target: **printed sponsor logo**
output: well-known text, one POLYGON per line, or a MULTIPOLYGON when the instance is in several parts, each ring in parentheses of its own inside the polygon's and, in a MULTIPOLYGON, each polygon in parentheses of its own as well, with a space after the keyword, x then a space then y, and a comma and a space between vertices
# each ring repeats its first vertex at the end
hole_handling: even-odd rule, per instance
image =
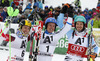
POLYGON ((72 45, 71 48, 71 50, 79 52, 84 52, 85 48, 77 45, 72 45))

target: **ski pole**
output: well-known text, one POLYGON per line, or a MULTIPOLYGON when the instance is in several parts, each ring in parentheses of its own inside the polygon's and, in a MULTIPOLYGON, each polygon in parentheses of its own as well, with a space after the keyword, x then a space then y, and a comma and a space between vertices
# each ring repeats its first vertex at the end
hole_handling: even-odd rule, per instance
POLYGON ((30 50, 29 61, 32 61, 33 55, 32 57, 33 47, 33 43, 35 31, 31 33, 33 34, 30 35, 30 50))
POLYGON ((39 37, 40 34, 38 34, 36 46, 36 49, 34 53, 33 51, 34 56, 33 61, 37 61, 37 59, 38 49, 39 37))
POLYGON ((11 23, 10 25, 11 20, 8 20, 9 28, 9 61, 11 61, 11 31, 10 33, 11 23))

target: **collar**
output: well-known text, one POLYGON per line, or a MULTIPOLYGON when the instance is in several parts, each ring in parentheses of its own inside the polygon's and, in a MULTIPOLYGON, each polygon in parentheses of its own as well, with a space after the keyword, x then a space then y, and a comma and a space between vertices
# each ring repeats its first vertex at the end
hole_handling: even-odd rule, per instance
POLYGON ((85 30, 81 32, 77 32, 79 31, 75 30, 75 35, 77 36, 81 36, 86 37, 87 33, 85 28, 85 30))
POLYGON ((25 36, 24 33, 20 30, 18 28, 16 33, 19 38, 23 39, 23 38, 28 36, 29 35, 25 36))
POLYGON ((51 34, 53 33, 49 33, 46 29, 45 33, 47 34, 51 34))

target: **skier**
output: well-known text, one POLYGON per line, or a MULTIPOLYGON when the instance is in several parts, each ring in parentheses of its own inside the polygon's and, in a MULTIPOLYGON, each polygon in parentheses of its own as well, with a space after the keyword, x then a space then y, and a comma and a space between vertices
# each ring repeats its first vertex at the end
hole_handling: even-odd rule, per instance
MULTIPOLYGON (((86 57, 87 57, 87 55, 85 55, 88 47, 88 34, 86 28, 85 29, 86 19, 82 16, 76 16, 74 20, 75 28, 74 29, 70 29, 67 33, 68 41, 68 49, 67 54, 64 61, 83 61, 83 58, 86 57)), ((94 47, 93 46, 94 49, 94 53, 93 51, 94 55, 91 56, 97 57, 96 56, 98 53, 98 47, 95 42, 93 37, 92 40, 92 44, 94 47)), ((57 22, 59 27, 62 28, 63 26, 63 24, 61 23, 64 23, 60 21, 63 20, 64 16, 65 13, 59 13, 61 14, 57 17, 60 18, 57 22)), ((71 9, 67 10, 69 11, 67 12, 71 14, 73 12, 71 11, 72 9, 70 5, 70 7, 71 9)), ((88 56, 89 59, 90 55, 88 55, 88 56)))
MULTIPOLYGON (((68 29, 71 29, 72 22, 72 18, 68 17, 68 19, 65 26, 64 25, 64 29, 63 27, 62 30, 56 33, 53 32, 57 29, 56 28, 57 23, 55 19, 55 18, 50 17, 46 19, 45 24, 45 28, 46 30, 42 33, 39 46, 39 51, 37 57, 37 61, 52 61, 53 54, 56 47, 56 45, 59 39, 65 34, 70 30, 68 29)), ((60 12, 66 12, 68 8, 66 7, 62 8, 62 11, 60 12)))
MULTIPOLYGON (((31 22, 28 20, 25 19, 21 21, 19 25, 19 27, 16 33, 15 34, 11 34, 11 61, 13 60, 14 61, 23 61, 26 49, 28 40, 29 33, 31 28, 31 22)), ((10 41, 9 40, 9 35, 7 34, 2 33, 2 35, 6 40, 4 41, 10 41)), ((2 45, 4 44, 5 45, 8 43, 6 42, 6 44, 4 42, 2 45)), ((10 58, 8 57, 7 61, 9 61, 10 58)))
MULTIPOLYGON (((83 58, 87 58, 88 56, 88 59, 90 55, 87 56, 86 53, 88 46, 88 33, 85 27, 86 21, 86 19, 82 16, 77 16, 74 21, 75 25, 75 26, 74 30, 71 29, 67 34, 69 42, 68 40, 69 44, 68 42, 68 49, 67 54, 65 58, 65 61, 71 60, 71 61, 75 60, 73 61, 79 61, 77 60, 82 61, 83 61, 83 58)), ((93 47, 94 51, 93 53, 95 54, 93 56, 96 57, 98 53, 98 47, 95 42, 93 37, 92 40, 92 46, 95 46, 93 47)), ((90 57, 93 58, 92 56, 90 57)))

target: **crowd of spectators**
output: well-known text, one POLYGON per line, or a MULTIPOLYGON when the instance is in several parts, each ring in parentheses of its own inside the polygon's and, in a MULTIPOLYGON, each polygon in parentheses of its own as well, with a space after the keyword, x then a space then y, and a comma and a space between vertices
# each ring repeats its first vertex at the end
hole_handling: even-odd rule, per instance
MULTIPOLYGON (((7 11, 7 7, 11 6, 12 7, 13 7, 14 10, 17 9, 19 10, 19 14, 18 15, 13 17, 13 21, 11 22, 15 23, 19 23, 22 19, 27 19, 28 18, 32 23, 33 25, 34 23, 34 21, 38 20, 42 20, 44 23, 45 21, 48 17, 54 17, 56 20, 58 16, 59 15, 64 4, 63 3, 61 8, 61 6, 59 6, 55 8, 51 6, 50 7, 46 6, 45 6, 43 10, 43 2, 42 4, 41 0, 34 0, 34 4, 30 3, 29 2, 24 10, 22 10, 23 8, 23 4, 22 3, 17 6, 12 0, 12 2, 10 6, 9 1, 10 0, 6 0, 2 1, 2 0, 0 2, 0 21, 2 22, 6 21, 5 20, 8 16, 7 11)), ((81 10, 81 6, 77 7, 73 7, 74 9, 73 20, 77 15, 81 15, 85 17, 86 18, 86 22, 87 24, 89 20, 94 20, 93 27, 96 28, 100 28, 100 2, 99 0, 96 8, 89 9, 87 8, 83 11, 81 10)), ((65 14, 65 17, 67 17, 67 14, 65 14)), ((86 26, 87 28, 87 25, 86 26)))

